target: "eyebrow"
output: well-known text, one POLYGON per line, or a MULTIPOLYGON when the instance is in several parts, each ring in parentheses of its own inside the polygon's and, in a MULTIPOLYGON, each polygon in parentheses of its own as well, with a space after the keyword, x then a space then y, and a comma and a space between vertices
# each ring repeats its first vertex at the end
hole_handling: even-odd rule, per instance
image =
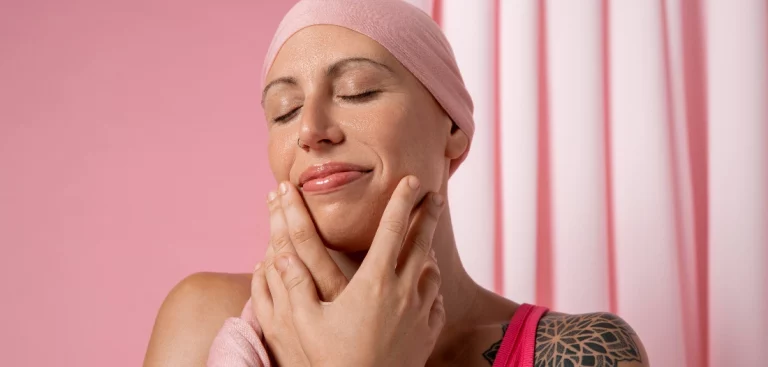
MULTIPOLYGON (((350 57, 338 61, 329 66, 326 71, 326 76, 331 77, 337 75, 343 68, 349 64, 358 63, 367 63, 391 73, 395 72, 388 66, 384 64, 365 57, 350 57)), ((261 105, 263 106, 265 96, 270 88, 279 84, 298 85, 298 83, 296 79, 292 77, 282 77, 272 81, 266 85, 262 93, 261 105)))
POLYGON ((361 57, 352 57, 340 60, 329 66, 326 72, 326 76, 330 77, 335 75, 339 73, 341 69, 349 64, 358 63, 367 63, 377 67, 378 68, 383 69, 391 73, 394 73, 392 69, 386 65, 382 63, 367 58, 361 57))
POLYGON ((264 100, 267 93, 270 88, 279 84, 298 85, 298 84, 295 78, 291 77, 282 77, 272 81, 266 85, 263 91, 261 101, 262 107, 264 104, 264 100))

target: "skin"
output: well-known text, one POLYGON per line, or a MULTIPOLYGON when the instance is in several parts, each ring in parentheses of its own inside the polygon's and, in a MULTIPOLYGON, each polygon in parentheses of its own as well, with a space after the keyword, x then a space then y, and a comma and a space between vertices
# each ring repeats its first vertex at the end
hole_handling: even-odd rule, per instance
MULTIPOLYGON (((312 256, 308 248, 325 249, 309 218, 300 195, 288 185, 281 185, 281 199, 271 200, 272 246, 275 250, 254 273, 252 292, 254 312, 264 331, 269 349, 279 366, 424 366, 444 325, 445 317, 443 298, 438 294, 441 280, 434 251, 430 252, 431 239, 444 205, 441 194, 432 194, 418 206, 408 228, 409 218, 419 192, 419 183, 416 177, 408 176, 399 182, 386 208, 369 251, 353 279, 336 289, 325 286, 325 293, 314 279, 322 280, 329 279, 326 275, 318 276, 318 268, 338 269, 329 257, 320 258, 312 256), (319 294, 328 294, 329 289, 333 295, 325 302, 321 302, 319 294), (339 345, 356 347, 339 349, 339 345)), ((342 275, 329 285, 340 285, 347 279, 342 275)))
MULTIPOLYGON (((252 274, 195 274, 183 280, 171 292, 160 309, 145 360, 145 366, 177 366, 204 365, 211 342, 226 318, 239 315, 250 295, 273 293, 279 283, 291 284, 275 266, 275 255, 289 256, 295 269, 304 269, 316 286, 321 299, 332 300, 344 292, 365 259, 370 262, 383 260, 366 256, 376 235, 383 214, 398 183, 407 175, 417 175, 420 184, 415 203, 433 195, 446 197, 450 161, 461 156, 467 146, 467 136, 457 128, 427 90, 382 46, 365 36, 341 27, 320 24, 298 31, 281 48, 266 78, 268 84, 274 82, 264 93, 263 104, 269 131, 269 161, 274 178, 290 187, 277 199, 269 200, 272 219, 279 205, 286 226, 302 226, 315 228, 320 246, 285 246, 296 240, 280 241, 284 246, 276 246, 275 233, 279 225, 271 222, 272 237, 265 263, 252 274), (372 170, 362 178, 335 192, 321 195, 302 193, 297 188, 299 175, 310 165, 329 161, 351 162, 372 170), (295 215, 301 206, 307 214, 295 215), (268 281, 267 292, 261 280, 268 281)), ((436 255, 444 314, 444 324, 431 349, 423 351, 428 357, 426 365, 491 366, 505 326, 519 305, 484 289, 470 278, 461 264, 453 233, 448 202, 435 224, 430 245, 436 255)), ((578 348, 586 366, 593 358, 604 361, 604 366, 648 366, 648 358, 639 338, 623 320, 611 314, 568 315, 551 312, 541 319, 537 336, 536 365, 547 365, 558 361, 558 349, 545 346, 561 343, 565 334, 574 331, 574 324, 602 318, 602 323, 593 322, 575 331, 593 336, 592 349, 578 348), (608 334, 632 343, 610 343, 608 334), (617 358, 620 347, 631 351, 617 358)), ((267 344, 279 351, 277 340, 287 340, 284 355, 302 347, 301 336, 308 330, 293 330, 287 323, 267 334, 267 344)), ((273 302, 272 309, 291 316, 302 312, 273 302)), ((337 328, 361 328, 359 324, 346 325, 340 320, 337 328)), ((300 358, 285 365, 300 365, 307 360, 300 358)), ((568 361, 576 361, 570 353, 568 361)))

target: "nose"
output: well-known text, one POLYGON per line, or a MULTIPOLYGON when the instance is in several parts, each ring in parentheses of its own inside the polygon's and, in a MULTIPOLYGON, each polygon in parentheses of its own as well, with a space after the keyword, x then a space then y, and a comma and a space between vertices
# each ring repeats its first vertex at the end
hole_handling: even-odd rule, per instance
POLYGON ((340 126, 334 122, 322 105, 305 100, 301 115, 298 145, 304 151, 327 149, 344 141, 344 135, 340 126))

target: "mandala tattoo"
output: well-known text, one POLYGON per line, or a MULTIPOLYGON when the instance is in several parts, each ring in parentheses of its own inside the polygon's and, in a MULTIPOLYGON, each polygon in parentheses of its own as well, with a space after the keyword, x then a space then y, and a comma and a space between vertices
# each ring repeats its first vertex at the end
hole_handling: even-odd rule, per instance
POLYGON ((621 318, 609 313, 595 313, 582 315, 549 315, 542 318, 537 328, 535 366, 539 367, 552 366, 579 366, 612 367, 617 366, 619 362, 625 361, 629 362, 634 361, 641 362, 640 351, 633 339, 634 331, 621 318))
MULTIPOLYGON (((619 317, 609 313, 594 313, 581 315, 548 314, 540 320, 537 328, 534 365, 538 367, 559 366, 573 367, 578 366, 605 367, 614 367, 623 361, 630 362, 634 361, 641 362, 640 351, 633 339, 634 332, 630 326, 619 317)), ((489 347, 482 355, 489 364, 493 365, 509 324, 502 324, 502 338, 489 347)))
POLYGON ((494 361, 502 343, 503 338, 506 333, 509 323, 504 323, 506 324, 502 324, 502 336, 500 340, 496 342, 484 352, 483 351, 483 356, 485 360, 489 362, 489 364, 493 365, 494 361))

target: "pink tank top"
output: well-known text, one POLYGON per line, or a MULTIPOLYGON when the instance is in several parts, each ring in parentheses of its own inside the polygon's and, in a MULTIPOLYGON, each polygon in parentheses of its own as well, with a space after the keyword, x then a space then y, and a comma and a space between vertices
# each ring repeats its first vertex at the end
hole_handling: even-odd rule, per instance
POLYGON ((494 361, 493 367, 534 367, 535 341, 538 322, 541 318, 549 309, 544 307, 527 304, 521 304, 512 317, 509 325, 503 338, 502 343, 494 361))

